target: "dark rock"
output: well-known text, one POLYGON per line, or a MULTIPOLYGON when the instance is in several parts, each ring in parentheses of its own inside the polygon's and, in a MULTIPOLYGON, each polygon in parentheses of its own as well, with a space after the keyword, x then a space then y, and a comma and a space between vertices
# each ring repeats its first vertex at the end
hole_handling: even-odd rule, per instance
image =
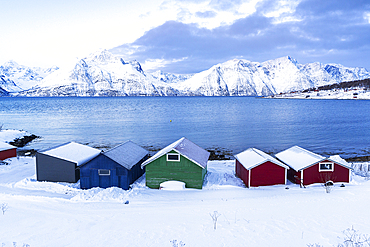
POLYGON ((31 136, 22 136, 24 137, 14 139, 14 141, 8 143, 10 144, 17 147, 23 147, 27 145, 29 143, 35 139, 40 138, 42 137, 38 136, 37 136, 33 134, 29 135, 31 136))

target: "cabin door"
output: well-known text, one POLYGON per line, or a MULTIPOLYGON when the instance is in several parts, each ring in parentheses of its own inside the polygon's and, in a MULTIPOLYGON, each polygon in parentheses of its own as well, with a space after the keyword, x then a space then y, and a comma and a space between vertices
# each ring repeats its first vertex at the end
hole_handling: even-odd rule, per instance
POLYGON ((106 188, 111 187, 111 171, 109 170, 104 169, 100 169, 98 170, 99 180, 99 187, 104 188, 106 188))

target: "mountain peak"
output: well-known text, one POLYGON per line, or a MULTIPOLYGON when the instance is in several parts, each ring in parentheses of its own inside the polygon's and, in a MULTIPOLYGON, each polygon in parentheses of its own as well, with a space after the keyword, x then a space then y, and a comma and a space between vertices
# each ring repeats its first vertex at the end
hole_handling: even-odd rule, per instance
POLYGON ((109 62, 113 60, 116 60, 116 57, 111 53, 105 49, 101 49, 103 50, 99 50, 91 54, 87 57, 85 59, 92 62, 103 63, 109 62))
POLYGON ((285 61, 290 62, 296 65, 297 64, 298 64, 297 60, 296 60, 292 57, 288 55, 289 56, 285 56, 277 59, 275 60, 281 61, 285 61))
POLYGON ((13 60, 10 60, 6 62, 2 65, 5 67, 17 67, 20 65, 18 63, 13 60))

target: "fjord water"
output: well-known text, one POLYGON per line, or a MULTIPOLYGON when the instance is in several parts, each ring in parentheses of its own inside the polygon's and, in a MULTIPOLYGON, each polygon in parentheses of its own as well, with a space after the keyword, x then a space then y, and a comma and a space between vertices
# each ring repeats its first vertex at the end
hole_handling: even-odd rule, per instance
POLYGON ((128 140, 146 147, 162 148, 184 136, 204 148, 220 147, 230 150, 234 154, 251 147, 255 147, 267 152, 275 153, 295 145, 299 146, 323 155, 338 154, 345 158, 370 154, 370 101, 350 100, 324 100, 268 99, 249 97, 112 97, 105 98, 85 97, 47 98, 0 98, 0 124, 5 129, 21 129, 42 137, 26 146, 37 150, 44 149, 70 141, 74 141, 100 147, 111 147, 128 140))

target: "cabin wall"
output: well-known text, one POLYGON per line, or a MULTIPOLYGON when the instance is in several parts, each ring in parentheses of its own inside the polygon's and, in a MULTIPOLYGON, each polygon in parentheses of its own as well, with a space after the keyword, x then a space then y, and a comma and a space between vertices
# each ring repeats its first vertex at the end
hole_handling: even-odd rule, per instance
MULTIPOLYGON (((334 182, 343 182, 348 183, 349 181, 349 176, 350 170, 338 164, 334 163, 334 167, 333 171, 319 171, 319 163, 316 164, 307 168, 303 170, 304 179, 303 181, 304 185, 309 185, 315 183, 323 183, 326 181, 330 180, 334 182)), ((322 161, 325 162, 332 162, 330 161, 322 161)))
POLYGON ((127 190, 129 186, 128 179, 128 173, 127 169, 121 166, 115 162, 104 155, 100 154, 80 168, 80 185, 82 189, 89 189, 95 187, 107 188, 114 186, 122 188, 127 190), (99 169, 103 169, 111 171, 109 175, 99 175, 99 169))
POLYGON ((77 164, 73 162, 68 161, 58 158, 40 153, 36 153, 36 172, 37 180, 40 181, 63 182, 67 182, 74 183, 79 180, 79 174, 77 164))
POLYGON ((184 157, 185 156, 180 155, 180 162, 174 161, 166 161, 166 155, 162 156, 146 165, 146 184, 149 188, 153 188, 158 189, 161 183, 167 181, 173 180, 177 181, 181 181, 185 183, 187 188, 194 188, 201 189, 203 185, 203 180, 207 169, 202 169, 201 167, 184 157))
POLYGON ((235 168, 237 177, 239 177, 243 181, 247 188, 248 186, 249 188, 249 170, 248 170, 237 160, 236 159, 235 168))
POLYGON ((251 169, 250 184, 251 187, 264 186, 274 185, 281 184, 286 184, 286 179, 285 172, 286 174, 286 169, 269 161, 266 162, 255 167, 251 169))
POLYGON ((143 168, 141 168, 141 164, 148 158, 148 155, 147 155, 135 165, 132 167, 128 174, 129 176, 128 180, 129 184, 131 184, 133 183, 145 173, 145 167, 143 168))
POLYGON ((118 187, 127 190, 130 188, 130 184, 134 182, 141 176, 142 176, 145 170, 141 168, 141 164, 145 159, 145 158, 132 167, 131 170, 129 170, 119 164, 106 156, 102 154, 100 154, 92 160, 87 163, 80 168, 80 173, 81 178, 80 185, 82 189, 89 189, 95 187, 107 188, 110 187, 118 187), (110 175, 99 175, 99 169, 105 169, 110 171, 110 175))
POLYGON ((0 151, 0 160, 4 160, 10 158, 15 157, 17 156, 17 152, 16 148, 12 149, 11 149, 0 151))

